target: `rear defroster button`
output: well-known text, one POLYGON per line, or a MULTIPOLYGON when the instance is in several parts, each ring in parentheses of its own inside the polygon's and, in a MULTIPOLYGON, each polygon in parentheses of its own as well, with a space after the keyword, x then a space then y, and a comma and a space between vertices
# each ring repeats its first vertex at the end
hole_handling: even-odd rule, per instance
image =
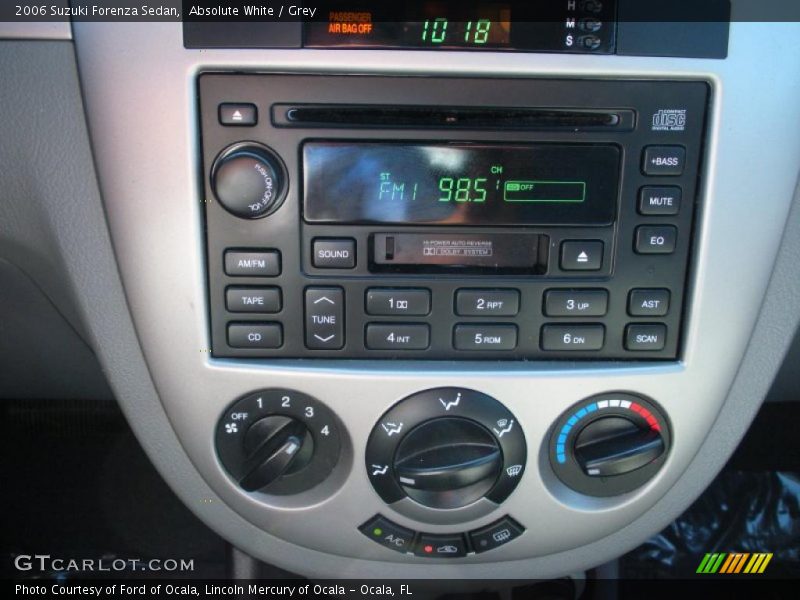
POLYGON ((524 533, 524 528, 515 521, 509 517, 504 517, 498 521, 480 529, 471 531, 469 535, 472 546, 476 553, 480 553, 497 548, 515 539, 524 533))

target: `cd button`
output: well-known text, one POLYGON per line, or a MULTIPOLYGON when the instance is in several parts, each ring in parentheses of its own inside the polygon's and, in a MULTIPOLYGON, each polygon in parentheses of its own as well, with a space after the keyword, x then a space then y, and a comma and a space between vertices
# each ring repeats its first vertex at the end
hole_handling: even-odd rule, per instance
POLYGON ((581 270, 600 270, 602 263, 604 245, 602 241, 583 240, 575 240, 573 241, 564 241, 561 246, 561 257, 560 259, 561 269, 566 271, 581 270))
POLYGON ((283 342, 283 337, 282 326, 278 323, 240 323, 240 324, 228 324, 228 345, 234 348, 248 348, 275 349, 280 347, 283 342))

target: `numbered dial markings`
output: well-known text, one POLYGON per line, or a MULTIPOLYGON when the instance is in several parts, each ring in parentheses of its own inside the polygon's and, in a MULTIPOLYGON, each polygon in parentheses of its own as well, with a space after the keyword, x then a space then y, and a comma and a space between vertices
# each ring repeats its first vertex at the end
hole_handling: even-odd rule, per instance
POLYGON ((485 497, 499 504, 508 497, 522 477, 526 461, 526 441, 520 425, 513 414, 497 400, 477 391, 460 388, 437 388, 412 395, 399 402, 382 416, 370 435, 366 451, 366 466, 368 475, 373 486, 384 501, 391 504, 407 496, 402 488, 400 479, 395 472, 394 462, 400 442, 408 433, 424 423, 437 419, 451 417, 467 419, 478 423, 495 437, 502 454, 502 469, 495 483, 485 497))
POLYGON ((247 473, 249 456, 246 440, 247 432, 255 424, 267 417, 276 416, 288 417, 302 423, 307 429, 312 441, 313 453, 307 463, 297 470, 289 469, 286 474, 263 490, 267 493, 279 495, 297 494, 311 488, 322 482, 331 472, 338 462, 341 446, 341 440, 338 422, 331 410, 311 396, 295 391, 283 389, 269 389, 250 394, 236 401, 223 414, 216 429, 216 446, 219 457, 228 474, 239 484, 247 473))

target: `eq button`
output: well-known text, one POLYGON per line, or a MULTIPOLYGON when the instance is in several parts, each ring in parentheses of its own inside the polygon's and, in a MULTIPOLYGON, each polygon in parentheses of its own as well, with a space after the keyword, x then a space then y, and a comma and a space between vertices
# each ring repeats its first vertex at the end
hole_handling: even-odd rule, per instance
POLYGON ((677 229, 673 226, 641 226, 636 228, 635 239, 635 251, 639 254, 672 254, 675 250, 677 235, 677 229))

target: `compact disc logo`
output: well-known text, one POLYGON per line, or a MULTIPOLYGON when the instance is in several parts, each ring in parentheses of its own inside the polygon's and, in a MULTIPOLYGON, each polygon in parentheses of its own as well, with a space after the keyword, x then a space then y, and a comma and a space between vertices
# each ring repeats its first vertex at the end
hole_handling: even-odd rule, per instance
POLYGON ((686 109, 662 109, 653 114, 652 121, 652 131, 668 131, 679 132, 685 130, 687 115, 686 109))

